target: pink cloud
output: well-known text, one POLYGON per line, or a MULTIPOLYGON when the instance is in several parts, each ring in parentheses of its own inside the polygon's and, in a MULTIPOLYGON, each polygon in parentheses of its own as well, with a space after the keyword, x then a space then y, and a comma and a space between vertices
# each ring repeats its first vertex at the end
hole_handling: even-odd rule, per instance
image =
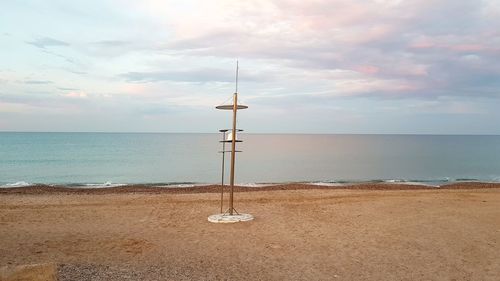
POLYGON ((86 93, 82 92, 69 92, 69 93, 62 95, 69 98, 86 98, 88 97, 86 93))
MULTIPOLYGON (((494 49, 484 44, 475 43, 471 38, 462 38, 455 36, 445 35, 447 36, 438 36, 430 38, 426 36, 422 36, 410 42, 409 47, 415 49, 431 49, 431 48, 447 50, 458 52, 472 52, 489 51, 494 49)), ((484 41, 488 41, 485 38, 484 41)))
POLYGON ((418 76, 427 76, 428 74, 428 66, 424 65, 412 65, 407 68, 407 73, 411 75, 418 76))
POLYGON ((410 48, 419 49, 425 49, 432 48, 436 46, 434 42, 429 38, 425 37, 420 37, 422 38, 419 38, 410 43, 410 48))
POLYGON ((354 68, 355 71, 365 74, 375 74, 379 72, 380 70, 381 69, 377 67, 372 65, 362 65, 354 68))
POLYGON ((477 44, 460 44, 458 45, 450 46, 450 49, 457 51, 482 51, 488 49, 487 47, 477 44))

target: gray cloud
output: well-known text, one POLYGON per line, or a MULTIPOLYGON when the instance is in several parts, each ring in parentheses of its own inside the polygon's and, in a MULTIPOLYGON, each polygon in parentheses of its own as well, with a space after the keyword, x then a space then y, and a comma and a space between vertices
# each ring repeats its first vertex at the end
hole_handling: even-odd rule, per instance
POLYGON ((27 43, 34 46, 39 48, 44 49, 47 47, 70 46, 69 45, 69 43, 63 41, 48 37, 41 37, 43 38, 38 38, 32 41, 28 42, 27 43))
POLYGON ((128 46, 132 44, 133 43, 128 41, 114 40, 101 40, 103 41, 99 41, 92 43, 99 46, 108 47, 119 47, 128 46))
POLYGON ((219 70, 202 69, 204 70, 188 71, 169 71, 147 72, 130 72, 120 75, 121 77, 130 82, 150 82, 169 81, 192 82, 227 82, 231 81, 231 77, 227 74, 219 70))
POLYGON ((62 55, 58 53, 46 50, 47 49, 43 49, 42 52, 43 52, 50 55, 57 57, 64 60, 65 61, 71 64, 78 65, 80 64, 72 58, 68 56, 62 55))
MULTIPOLYGON (((204 69, 200 69, 176 71, 164 71, 142 72, 130 72, 119 75, 119 77, 124 79, 129 82, 139 83, 150 82, 170 81, 199 83, 212 82, 232 82, 235 80, 234 73, 228 71, 223 69, 216 69, 206 68, 204 69)), ((248 73, 242 76, 245 81, 265 81, 272 78, 269 76, 265 76, 261 74, 248 73)))
POLYGON ((0 95, 0 102, 3 102, 17 104, 27 106, 37 107, 49 110, 52 108, 68 109, 68 106, 83 107, 87 107, 92 104, 92 101, 85 99, 77 99, 73 98, 63 95, 56 95, 52 92, 46 91, 26 91, 24 95, 16 95, 10 94, 0 95))
POLYGON ((117 57, 126 55, 135 52, 148 52, 155 51, 154 43, 150 42, 147 40, 100 40, 81 45, 79 50, 86 55, 97 58, 108 57, 117 57))
POLYGON ((59 90, 66 91, 76 91, 80 89, 74 88, 62 87, 58 87, 59 90))
POLYGON ((81 75, 85 75, 88 73, 83 71, 71 69, 64 69, 67 71, 74 74, 81 75))

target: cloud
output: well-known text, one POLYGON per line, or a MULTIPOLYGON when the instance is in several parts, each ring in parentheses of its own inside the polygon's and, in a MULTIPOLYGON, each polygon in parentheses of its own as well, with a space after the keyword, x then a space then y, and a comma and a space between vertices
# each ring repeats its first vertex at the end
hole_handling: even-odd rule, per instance
MULTIPOLYGON (((498 105, 500 97, 500 3, 495 0, 434 0, 375 0, 371 1, 329 0, 300 1, 292 0, 265 0, 235 1, 231 0, 181 1, 146 0, 140 2, 122 1, 118 10, 115 1, 88 5, 78 3, 38 4, 34 2, 26 5, 8 4, 7 9, 14 7, 7 15, 13 15, 6 26, 19 26, 11 19, 42 7, 52 17, 66 23, 62 27, 46 20, 44 15, 33 13, 29 19, 37 23, 7 30, 12 37, 0 36, 1 44, 9 55, 2 63, 3 67, 16 70, 5 74, 2 92, 32 98, 35 105, 41 102, 35 88, 52 88, 54 99, 45 98, 54 104, 100 108, 100 93, 106 93, 116 108, 138 108, 133 114, 161 116, 172 114, 168 106, 179 106, 179 113, 194 105, 198 109, 224 100, 223 96, 234 90, 234 60, 240 58, 240 97, 251 106, 303 112, 305 120, 319 110, 332 111, 323 115, 338 118, 335 114, 348 111, 363 120, 364 113, 379 110, 393 113, 472 114, 488 108, 485 104, 498 105), (41 34, 49 30, 50 36, 16 43, 15 36, 41 34), (43 80, 28 80, 34 73, 43 73, 43 80), (412 109, 404 104, 422 105, 412 109), (45 81, 53 81, 52 85, 44 87, 45 81), (19 83, 5 83, 5 81, 26 81, 19 83), (36 47, 26 49, 26 43, 36 47)), ((53 105, 43 103, 48 109, 53 105)))
POLYGON ((182 71, 167 71, 145 72, 130 72, 119 75, 129 82, 133 82, 137 83, 146 82, 172 81, 189 82, 227 82, 231 81, 231 77, 227 74, 219 70, 202 69, 204 70, 182 71))
POLYGON ((62 96, 70 98, 86 98, 89 96, 84 92, 79 92, 74 91, 67 93, 62 95, 62 96))
POLYGON ((26 43, 42 49, 46 49, 48 47, 62 47, 69 46, 70 44, 66 42, 52 38, 48 37, 41 37, 43 38, 38 38, 32 41, 26 43))
POLYGON ((59 90, 66 91, 77 91, 80 89, 65 87, 58 87, 59 90))
POLYGON ((128 40, 103 40, 91 42, 83 44, 79 47, 79 51, 88 56, 97 58, 108 57, 115 57, 124 56, 136 52, 150 52, 155 50, 154 43, 149 42, 146 40, 135 40, 132 39, 128 40))
POLYGON ((178 109, 175 109, 171 106, 167 106, 163 104, 145 104, 134 111, 144 116, 151 116, 166 115, 170 114, 175 111, 179 112, 178 111, 178 109))
POLYGON ((73 69, 64 69, 67 71, 74 74, 80 75, 84 75, 88 74, 87 72, 73 69))
POLYGON ((127 46, 132 44, 133 43, 129 41, 115 40, 101 40, 103 41, 99 41, 92 43, 99 46, 110 47, 118 47, 127 46))
MULTIPOLYGON (((213 82, 234 82, 235 78, 234 73, 226 70, 228 69, 203 68, 201 69, 167 71, 137 72, 129 72, 119 75, 119 77, 124 79, 129 82, 137 83, 169 81, 182 82, 202 83, 213 82)), ((264 81, 269 79, 272 77, 254 73, 248 71, 244 76, 243 80, 250 81, 264 81)))
MULTIPOLYGON (((470 0, 460 1, 445 0, 433 1, 368 1, 361 3, 354 1, 299 1, 276 0, 239 3, 227 1, 214 1, 211 8, 202 7, 216 12, 207 17, 199 17, 196 10, 188 19, 173 17, 171 25, 178 35, 164 45, 165 50, 174 50, 181 54, 195 57, 240 58, 251 61, 262 60, 277 67, 318 74, 336 70, 357 72, 371 77, 337 82, 343 85, 356 85, 367 88, 362 92, 370 92, 374 98, 451 96, 455 95, 488 96, 492 94, 491 87, 496 81, 490 77, 498 74, 499 47, 500 34, 496 31, 500 26, 495 18, 500 13, 492 11, 492 7, 485 8, 488 4, 470 0), (480 58, 473 62, 459 62, 464 55, 480 58)), ((351 90, 342 93, 342 88, 337 87, 338 94, 359 93, 351 90)))
POLYGON ((27 80, 23 82, 26 84, 33 84, 37 85, 44 84, 49 84, 53 83, 52 81, 44 80, 27 80))

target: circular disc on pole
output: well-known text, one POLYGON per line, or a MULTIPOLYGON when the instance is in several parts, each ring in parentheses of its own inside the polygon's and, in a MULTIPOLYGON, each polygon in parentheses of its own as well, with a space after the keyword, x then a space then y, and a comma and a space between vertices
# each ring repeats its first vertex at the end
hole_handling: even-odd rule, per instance
MULTIPOLYGON (((215 107, 218 109, 225 110, 233 110, 234 106, 232 105, 220 105, 215 107)), ((249 107, 245 105, 237 105, 237 109, 245 109, 249 107)))
MULTIPOLYGON (((223 129, 219 130, 219 132, 223 132, 232 131, 232 129, 223 129)), ((241 132, 245 130, 242 129, 236 129, 237 132, 241 132)))

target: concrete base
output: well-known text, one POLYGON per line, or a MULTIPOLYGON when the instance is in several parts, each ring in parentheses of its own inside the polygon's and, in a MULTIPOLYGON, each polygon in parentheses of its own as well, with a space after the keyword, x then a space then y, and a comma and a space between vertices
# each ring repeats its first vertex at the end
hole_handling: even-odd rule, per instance
POLYGON ((247 214, 235 214, 231 215, 227 214, 216 214, 208 217, 208 221, 214 223, 232 223, 250 221, 254 219, 253 215, 247 214))

